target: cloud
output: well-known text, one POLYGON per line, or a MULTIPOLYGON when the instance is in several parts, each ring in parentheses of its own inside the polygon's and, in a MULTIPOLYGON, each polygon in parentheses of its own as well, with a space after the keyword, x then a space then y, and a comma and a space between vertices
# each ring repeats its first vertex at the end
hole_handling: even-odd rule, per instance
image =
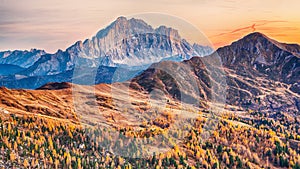
POLYGON ((232 30, 226 31, 210 36, 209 37, 210 39, 213 43, 215 47, 220 47, 228 44, 235 40, 239 39, 244 36, 250 33, 255 32, 261 32, 274 39, 275 39, 288 42, 297 42, 300 40, 294 36, 300 35, 299 34, 300 30, 300 28, 296 26, 291 26, 294 24, 293 23, 283 20, 253 20, 255 21, 251 21, 249 25, 237 28, 232 30))
POLYGON ((260 27, 264 25, 266 25, 272 23, 281 23, 286 22, 288 21, 278 20, 255 20, 253 24, 248 26, 237 28, 229 32, 226 32, 211 36, 211 38, 222 36, 229 35, 243 31, 247 31, 248 33, 253 32, 254 32, 258 29, 255 27, 260 27))

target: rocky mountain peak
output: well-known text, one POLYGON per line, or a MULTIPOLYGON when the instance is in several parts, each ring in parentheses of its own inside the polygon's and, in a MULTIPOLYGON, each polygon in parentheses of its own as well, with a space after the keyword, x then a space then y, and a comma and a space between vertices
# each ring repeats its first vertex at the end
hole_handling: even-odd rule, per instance
POLYGON ((117 19, 104 29, 100 30, 96 35, 96 37, 100 39, 105 37, 107 36, 111 36, 115 38, 119 38, 118 36, 122 35, 124 36, 125 35, 136 34, 153 32, 153 28, 141 19, 134 19, 136 18, 126 19, 128 18, 121 16, 123 17, 118 17, 117 19))
POLYGON ((299 75, 299 68, 300 64, 299 53, 297 53, 299 50, 299 46, 282 43, 276 41, 272 39, 261 33, 256 32, 248 35, 237 41, 232 43, 231 45, 220 48, 216 51, 221 58, 224 66, 228 67, 235 70, 240 74, 250 77, 261 76, 268 76, 272 79, 278 81, 282 81, 286 83, 294 83, 298 81, 296 77, 299 75))
POLYGON ((251 48, 255 49, 259 48, 261 50, 267 50, 271 48, 273 48, 279 50, 284 50, 284 51, 292 53, 296 55, 299 55, 300 51, 300 46, 297 44, 288 44, 279 42, 269 37, 262 33, 258 32, 254 32, 247 35, 241 39, 237 41, 232 43, 232 46, 235 46, 241 48, 251 48))
POLYGON ((271 39, 265 35, 259 32, 253 32, 255 33, 251 33, 245 36, 241 39, 235 42, 233 42, 231 46, 240 48, 249 49, 259 45, 260 46, 266 49, 272 45, 275 45, 280 44, 274 40, 271 39))
POLYGON ((180 36, 178 30, 171 28, 172 27, 161 26, 155 29, 144 21, 140 19, 133 18, 129 19, 125 17, 118 17, 115 21, 105 28, 99 31, 95 36, 90 39, 86 39, 83 43, 79 41, 66 50, 75 57, 90 59, 88 62, 93 62, 92 65, 116 66, 122 65, 129 66, 139 66, 148 65, 159 61, 163 59, 168 59, 181 61, 181 60, 189 58, 193 56, 202 56, 210 54, 212 52, 212 48, 199 45, 195 47, 195 48, 180 36))
POLYGON ((243 40, 247 39, 252 40, 260 38, 269 39, 269 37, 268 37, 262 33, 260 32, 254 32, 252 33, 251 33, 245 36, 244 36, 241 40, 245 39, 243 40))

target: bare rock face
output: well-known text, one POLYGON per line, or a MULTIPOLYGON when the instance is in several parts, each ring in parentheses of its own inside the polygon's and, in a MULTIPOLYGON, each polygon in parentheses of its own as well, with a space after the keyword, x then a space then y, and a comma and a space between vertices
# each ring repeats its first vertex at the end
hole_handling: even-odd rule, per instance
POLYGON ((68 53, 74 53, 73 51, 77 52, 80 57, 92 59, 99 59, 94 63, 107 66, 118 66, 122 65, 133 66, 139 66, 151 64, 170 57, 175 57, 179 60, 188 59, 196 55, 206 55, 212 52, 211 48, 198 45, 198 48, 194 48, 188 42, 181 38, 177 30, 163 26, 158 27, 157 29, 153 29, 150 25, 139 19, 131 19, 127 20, 125 17, 121 17, 106 28, 98 32, 96 36, 91 39, 88 39, 83 42, 79 42, 68 49, 68 53))

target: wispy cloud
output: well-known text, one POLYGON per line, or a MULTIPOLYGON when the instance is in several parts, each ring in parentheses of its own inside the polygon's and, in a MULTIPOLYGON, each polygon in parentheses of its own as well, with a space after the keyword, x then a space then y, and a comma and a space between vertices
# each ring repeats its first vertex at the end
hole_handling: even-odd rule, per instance
POLYGON ((280 20, 254 20, 249 23, 249 25, 236 28, 232 30, 223 31, 223 32, 213 35, 209 36, 210 39, 213 43, 214 47, 220 47, 226 45, 227 45, 232 42, 239 39, 247 34, 251 33, 252 32, 261 32, 277 40, 285 42, 298 43, 300 42, 300 38, 296 37, 300 35, 300 28, 296 26, 291 26, 293 25, 297 25, 289 22, 290 21, 280 20))
POLYGON ((288 21, 276 20, 256 20, 258 21, 253 21, 255 22, 251 25, 243 27, 237 28, 233 30, 228 32, 224 32, 216 35, 211 36, 211 38, 227 35, 229 35, 243 31, 251 32, 255 32, 257 30, 257 26, 258 27, 272 23, 279 23, 286 22, 288 21))
POLYGON ((255 29, 256 24, 252 24, 254 25, 243 27, 241 27, 233 30, 229 32, 227 32, 221 33, 210 37, 212 38, 222 36, 231 34, 242 31, 243 30, 252 30, 253 33, 256 29, 256 27, 255 29))

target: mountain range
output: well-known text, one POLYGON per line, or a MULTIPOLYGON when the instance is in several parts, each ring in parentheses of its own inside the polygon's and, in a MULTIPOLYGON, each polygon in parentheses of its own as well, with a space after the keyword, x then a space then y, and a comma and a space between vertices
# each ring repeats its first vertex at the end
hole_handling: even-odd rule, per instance
MULTIPOLYGON (((125 105, 128 101, 128 96, 124 96, 124 92, 128 90, 125 86, 129 86, 130 96, 138 100, 133 105, 132 111, 147 109, 147 99, 155 95, 154 100, 159 100, 165 97, 169 100, 166 104, 177 107, 179 102, 195 106, 199 108, 207 109, 211 103, 216 103, 224 104, 227 111, 237 111, 250 110, 270 112, 284 111, 285 112, 291 112, 293 116, 299 115, 300 109, 300 94, 299 90, 300 82, 300 62, 299 53, 300 49, 299 45, 279 43, 263 34, 256 32, 250 34, 228 46, 220 48, 213 53, 203 57, 193 57, 187 60, 181 62, 169 61, 163 61, 153 64, 148 68, 131 79, 121 83, 105 84, 101 84, 94 86, 84 86, 67 83, 50 83, 43 86, 36 90, 8 90, 2 87, 0 105, 10 112, 27 111, 28 105, 35 105, 35 100, 28 96, 36 98, 40 95, 45 96, 44 100, 38 105, 29 107, 31 112, 38 112, 45 115, 51 115, 52 109, 56 111, 55 116, 64 116, 56 113, 60 112, 64 114, 64 110, 68 107, 68 111, 75 112, 72 94, 78 95, 80 107, 84 107, 79 113, 85 115, 90 113, 90 108, 95 109, 94 105, 98 105, 104 114, 111 112, 121 114, 126 111, 115 105, 125 105), (111 104, 112 95, 116 96, 117 103, 111 104), (66 106, 60 108, 54 105, 61 104, 66 106), (93 91, 96 93, 90 93, 87 91, 93 91), (50 99, 53 101, 46 101, 50 99), (69 105, 66 103, 73 103, 69 105)), ((119 69, 109 70, 104 69, 114 69, 110 67, 106 67, 98 72, 108 72, 101 77, 111 78, 112 74, 108 74, 119 69)), ((49 81, 55 81, 60 74, 58 75, 48 75, 47 78, 54 77, 49 81)), ((119 72, 127 73, 126 69, 119 72)), ((73 75, 69 70, 69 77, 73 75)), ((65 80, 63 75, 60 80, 65 80)), ((22 78, 18 81, 22 84, 22 78)), ((34 79, 29 79, 36 83, 34 79)), ((88 75, 89 72, 84 72, 88 75)))
MULTIPOLYGON (((223 102, 234 107, 235 110, 248 108, 256 110, 300 112, 300 46, 296 44, 287 44, 278 42, 259 32, 252 33, 235 42, 230 45, 222 47, 213 52, 211 48, 195 44, 191 45, 186 40, 182 39, 176 30, 162 26, 155 29, 140 19, 128 19, 120 17, 104 29, 99 31, 92 39, 88 39, 83 42, 79 41, 64 51, 60 50, 54 54, 48 54, 41 50, 2 52, 0 61, 2 69, 0 80, 0 84, 9 88, 46 89, 43 85, 49 82, 71 82, 83 85, 120 82, 127 84, 134 90, 151 94, 152 91, 158 90, 171 99, 179 100, 202 107, 207 107, 209 102, 223 102), (22 62, 15 58, 21 57, 22 62)), ((57 89, 54 83, 47 85, 50 89, 57 89)))
POLYGON ((155 29, 142 20, 138 19, 128 19, 124 17, 120 17, 104 29, 100 30, 95 36, 90 39, 86 39, 84 42, 80 41, 71 46, 64 51, 60 50, 53 54, 49 54, 42 50, 38 50, 34 49, 30 51, 6 51, 0 53, 0 64, 7 64, 21 67, 20 71, 4 72, 0 72, 0 85, 12 88, 26 88, 33 89, 50 82, 71 82, 78 77, 73 77, 73 73, 74 69, 86 70, 84 72, 93 72, 98 74, 93 83, 112 83, 110 78, 116 68, 123 68, 130 72, 128 77, 119 80, 127 80, 143 70, 153 63, 165 60, 181 61, 196 56, 203 56, 212 53, 212 48, 207 46, 203 46, 196 44, 191 44, 181 37, 176 29, 161 26, 155 29))

